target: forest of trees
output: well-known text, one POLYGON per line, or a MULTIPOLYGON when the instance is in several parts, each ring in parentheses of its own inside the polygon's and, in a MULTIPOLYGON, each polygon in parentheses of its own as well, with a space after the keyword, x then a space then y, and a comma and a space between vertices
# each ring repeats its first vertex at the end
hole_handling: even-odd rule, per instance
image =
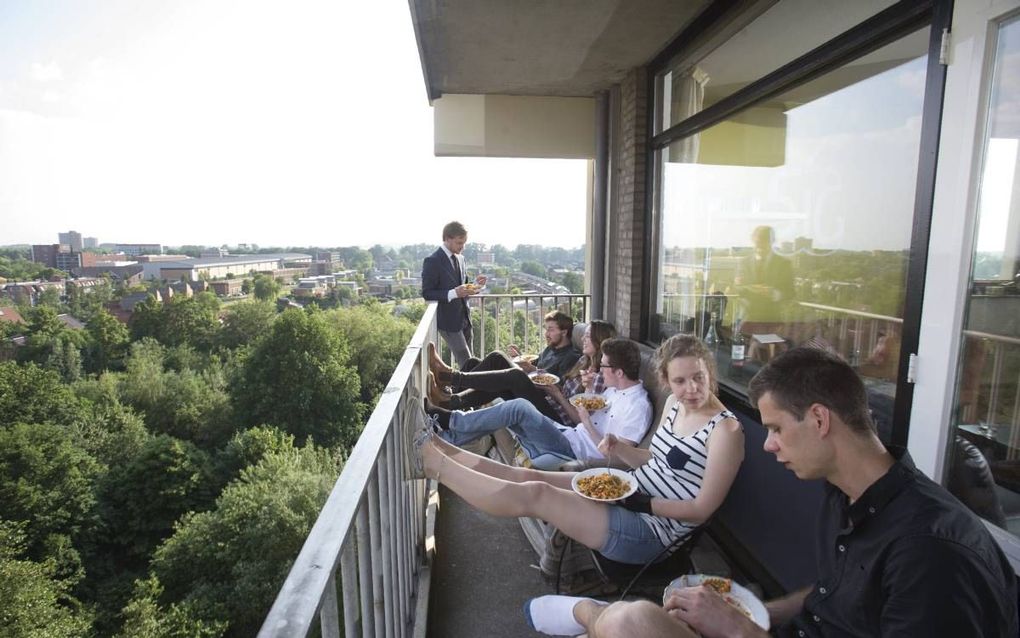
POLYGON ((47 303, 25 310, 24 345, 14 348, 5 337, 0 366, 0 632, 4 636, 124 636, 139 637, 254 636, 374 404, 414 331, 414 323, 380 304, 323 310, 313 307, 280 311, 270 302, 250 300, 223 307, 211 293, 140 304, 127 327, 102 309, 109 290, 67 301, 87 327, 74 331, 56 318, 59 308, 47 303))

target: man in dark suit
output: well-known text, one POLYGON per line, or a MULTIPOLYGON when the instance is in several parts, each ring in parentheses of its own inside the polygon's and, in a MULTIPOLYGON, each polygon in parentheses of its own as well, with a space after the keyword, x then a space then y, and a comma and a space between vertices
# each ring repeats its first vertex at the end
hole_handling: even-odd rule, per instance
POLYGON ((737 289, 746 305, 746 313, 744 319, 748 321, 776 323, 783 321, 783 307, 794 297, 794 286, 791 262, 773 252, 774 232, 770 226, 757 226, 752 233, 753 254, 744 258, 739 262, 735 279, 737 289))
POLYGON ((478 274, 474 284, 468 283, 462 252, 467 240, 467 231, 461 223, 454 221, 443 227, 443 244, 431 255, 423 261, 422 274, 422 295, 425 300, 438 302, 437 319, 439 333, 446 342, 458 364, 462 369, 471 357, 471 327, 467 297, 476 293, 486 283, 486 277, 478 274))
MULTIPOLYGON (((737 316, 741 334, 775 334, 789 339, 790 325, 786 314, 794 295, 794 284, 791 261, 773 252, 774 232, 771 226, 763 225, 755 228, 752 232, 753 253, 743 258, 738 264, 734 282, 739 296, 737 316)), ((755 359, 759 354, 759 343, 752 339, 747 358, 755 359)), ((769 354, 774 349, 774 345, 769 345, 769 354)))

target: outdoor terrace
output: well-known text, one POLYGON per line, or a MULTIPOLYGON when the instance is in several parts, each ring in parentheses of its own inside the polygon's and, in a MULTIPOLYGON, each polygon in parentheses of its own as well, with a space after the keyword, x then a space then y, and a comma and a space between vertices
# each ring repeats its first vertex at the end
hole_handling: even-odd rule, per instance
MULTIPOLYGON (((430 304, 304 545, 261 630, 259 636, 411 636, 471 637, 484 636, 530 637, 540 635, 527 627, 520 607, 529 597, 554 592, 554 585, 537 569, 538 559, 518 519, 499 519, 480 513, 432 481, 408 480, 404 460, 407 436, 422 397, 427 369, 425 346, 430 340, 438 343, 434 304, 430 304)), ((778 489, 784 498, 792 499, 790 517, 807 520, 818 489, 789 479, 764 487, 755 476, 775 476, 760 452, 761 428, 746 427, 748 459, 719 517, 728 524, 712 524, 695 551, 697 564, 747 583, 766 596, 780 595, 790 587, 768 573, 768 554, 774 552, 773 541, 762 534, 747 536, 746 528, 758 529, 763 505, 761 489, 778 489)), ((539 347, 541 317, 553 307, 571 310, 574 316, 587 320, 589 299, 583 295, 484 295, 474 300, 476 314, 482 318, 478 338, 483 351, 504 347, 509 340, 535 352, 539 347)), ((892 334, 899 328, 899 319, 803 302, 801 309, 834 340, 831 345, 847 358, 876 345, 878 333, 892 334)), ((969 343, 996 362, 1018 344, 987 335, 968 334, 969 343)), ((1009 444, 1018 433, 1016 422, 1001 428, 960 428, 972 436, 1009 444)), ((673 307, 674 318, 694 319, 696 331, 709 301, 705 298, 673 307)), ((1001 398, 975 393, 975 410, 992 419, 1000 409, 1001 398)), ((892 406, 882 402, 890 382, 874 376, 868 382, 873 406, 892 406)), ((1020 511, 1007 512, 1010 522, 1020 521, 1020 511)), ((720 369, 727 367, 728 355, 720 351, 720 369)), ((1002 365, 991 365, 991 374, 1002 374, 1002 365)), ((999 387, 999 380, 989 378, 987 387, 999 387)), ((754 424, 754 419, 736 409, 740 417, 754 424)))

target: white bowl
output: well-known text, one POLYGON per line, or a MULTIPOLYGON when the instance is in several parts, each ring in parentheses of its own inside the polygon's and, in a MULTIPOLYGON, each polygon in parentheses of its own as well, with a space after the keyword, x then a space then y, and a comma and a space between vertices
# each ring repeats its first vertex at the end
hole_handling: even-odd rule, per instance
POLYGON ((612 403, 603 395, 594 393, 581 393, 572 396, 569 398, 569 402, 576 407, 578 407, 578 400, 583 399, 590 399, 597 398, 601 399, 604 403, 603 407, 602 407, 597 410, 589 410, 589 412, 593 412, 608 409, 612 403))
POLYGON ((528 374, 529 377, 535 385, 543 386, 548 385, 555 385, 560 382, 560 378, 556 375, 547 372, 535 371, 528 374), (550 383, 539 383, 534 379, 540 375, 544 375, 552 378, 554 380, 550 383))
MULTIPOLYGON (((755 623, 767 631, 770 627, 770 622, 767 610, 764 605, 751 591, 731 580, 731 591, 727 594, 722 594, 730 604, 746 612, 755 623)), ((688 587, 694 587, 702 584, 705 579, 718 577, 702 574, 687 574, 673 580, 664 590, 663 599, 664 604, 671 594, 673 590, 688 587)))
POLYGON ((628 472, 614 468, 598 467, 589 469, 576 473, 572 479, 572 487, 575 492, 587 499, 599 502, 615 502, 626 498, 634 493, 637 489, 637 483, 633 476, 628 472), (612 499, 601 499, 592 497, 585 494, 578 488, 578 481, 584 478, 601 475, 607 473, 619 477, 629 485, 628 491, 618 498, 612 499))

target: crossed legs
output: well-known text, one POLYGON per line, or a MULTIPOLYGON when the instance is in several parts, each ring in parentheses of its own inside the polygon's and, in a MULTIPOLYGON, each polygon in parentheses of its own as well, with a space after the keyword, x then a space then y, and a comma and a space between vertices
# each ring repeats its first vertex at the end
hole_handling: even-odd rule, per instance
POLYGON ((572 472, 550 472, 508 466, 461 449, 434 436, 421 448, 426 476, 435 478, 474 507, 491 515, 502 517, 532 516, 545 520, 560 529, 563 533, 590 548, 598 549, 604 546, 608 535, 609 515, 608 506, 585 499, 571 491, 572 472))

